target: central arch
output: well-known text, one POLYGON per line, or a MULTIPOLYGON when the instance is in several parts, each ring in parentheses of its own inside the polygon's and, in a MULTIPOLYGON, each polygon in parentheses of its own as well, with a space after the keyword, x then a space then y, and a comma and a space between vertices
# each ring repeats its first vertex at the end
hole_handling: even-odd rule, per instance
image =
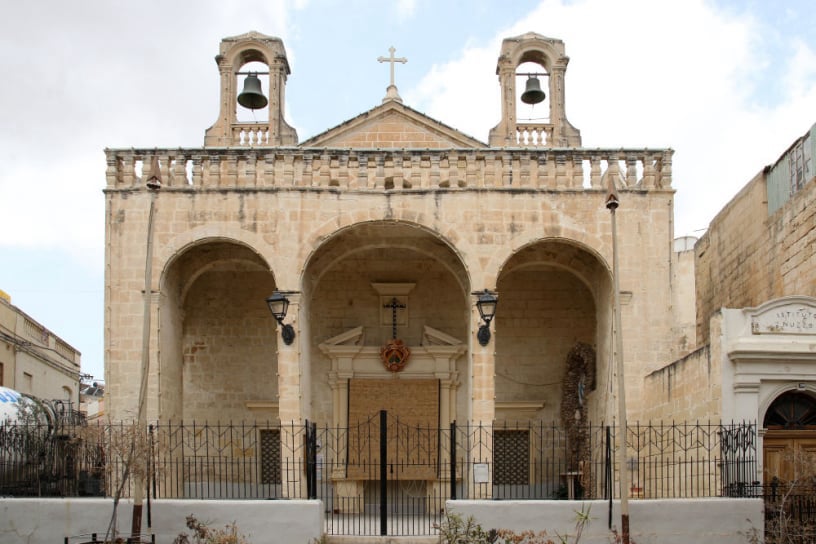
MULTIPOLYGON (((309 258, 303 274, 302 321, 309 324, 309 357, 301 359, 310 367, 302 371, 309 376, 309 402, 304 407, 314 421, 337 421, 336 412, 346 408, 333 405, 332 388, 338 386, 333 381, 331 358, 321 346, 328 341, 364 346, 381 347, 395 335, 393 317, 396 312, 396 337, 414 350, 432 343, 429 334, 454 339, 466 346, 470 321, 469 276, 461 258, 438 233, 402 221, 371 221, 342 229, 321 244, 309 258), (396 310, 384 307, 395 298, 404 307, 396 310), (351 331, 353 339, 333 340, 351 331)), ((451 385, 457 390, 452 410, 467 414, 467 398, 458 382, 451 385)), ((456 380, 467 375, 467 357, 458 357, 450 373, 456 380)), ((367 377, 388 379, 398 377, 383 366, 376 370, 365 371, 367 377)), ((416 372, 418 353, 411 355, 402 376, 416 372)))

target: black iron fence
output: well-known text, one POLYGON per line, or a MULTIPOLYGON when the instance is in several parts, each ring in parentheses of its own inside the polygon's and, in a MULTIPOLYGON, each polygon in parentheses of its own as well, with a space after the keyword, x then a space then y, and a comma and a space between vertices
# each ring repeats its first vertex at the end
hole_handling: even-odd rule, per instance
MULTIPOLYGON (((298 424, 262 423, 155 423, 140 434, 132 424, 64 426, 58 434, 43 425, 7 425, 0 427, 0 493, 7 495, 111 495, 130 458, 146 459, 152 494, 159 497, 220 498, 288 498, 314 495, 337 482, 365 482, 382 480, 381 467, 386 466, 386 478, 392 481, 445 483, 445 497, 462 498, 529 499, 605 498, 619 495, 615 457, 616 438, 613 426, 583 426, 579 440, 570 441, 562 426, 537 422, 451 425, 447 428, 412 427, 386 417, 385 428, 378 418, 347 428, 298 424)), ((680 423, 630 426, 627 435, 627 466, 632 484, 629 495, 640 498, 747 496, 746 489, 756 485, 756 429, 754 424, 680 423)))
POLYGON ((630 471, 629 497, 643 498, 751 496, 744 490, 756 484, 756 428, 754 424, 712 424, 630 425, 627 434, 627 464, 623 468, 615 464, 617 441, 614 427, 592 424, 566 430, 559 425, 534 422, 453 425, 443 428, 410 426, 383 413, 356 425, 340 428, 313 424, 160 422, 142 430, 131 424, 83 425, 63 429, 59 436, 35 425, 0 426, 0 494, 8 496, 80 496, 128 494, 136 481, 146 482, 148 498, 238 499, 320 498, 325 506, 330 534, 422 534, 415 526, 429 527, 441 517, 447 499, 604 499, 620 496, 619 471, 630 471))

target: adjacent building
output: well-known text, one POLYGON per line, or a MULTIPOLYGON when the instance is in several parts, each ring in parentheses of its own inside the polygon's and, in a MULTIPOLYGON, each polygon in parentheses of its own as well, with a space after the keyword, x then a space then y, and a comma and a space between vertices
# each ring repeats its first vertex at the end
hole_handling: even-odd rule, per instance
POLYGON ((761 442, 759 464, 766 482, 776 477, 790 481, 795 473, 790 452, 816 452, 816 272, 816 187, 813 164, 816 124, 787 149, 776 162, 760 171, 718 214, 693 249, 696 292, 696 348, 680 359, 647 375, 643 384, 649 409, 644 414, 647 419, 757 421, 761 442))
POLYGON ((22 310, 11 303, 11 297, 0 290, 0 385, 41 399, 68 401, 76 408, 79 402, 80 354, 77 350, 22 310))

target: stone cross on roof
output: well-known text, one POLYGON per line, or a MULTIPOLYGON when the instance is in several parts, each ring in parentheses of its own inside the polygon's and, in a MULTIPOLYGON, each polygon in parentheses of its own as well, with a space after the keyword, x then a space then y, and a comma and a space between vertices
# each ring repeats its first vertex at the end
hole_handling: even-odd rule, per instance
POLYGON ((394 67, 396 62, 403 63, 407 63, 407 59, 403 57, 394 57, 395 49, 392 45, 389 49, 390 57, 385 57, 381 56, 377 59, 379 63, 390 62, 390 83, 388 87, 386 96, 383 100, 383 102, 390 100, 395 100, 402 103, 402 100, 398 93, 395 83, 395 71, 394 67))

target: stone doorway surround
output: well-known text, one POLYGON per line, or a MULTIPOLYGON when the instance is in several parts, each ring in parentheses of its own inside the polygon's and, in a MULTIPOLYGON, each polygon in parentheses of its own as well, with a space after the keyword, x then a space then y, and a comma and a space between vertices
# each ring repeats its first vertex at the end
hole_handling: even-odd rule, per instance
POLYGON ((422 340, 420 346, 409 346, 411 352, 410 361, 401 372, 388 371, 380 359, 380 346, 365 345, 365 335, 362 325, 329 339, 319 345, 320 350, 330 358, 329 382, 332 393, 332 425, 336 428, 348 427, 349 379, 373 379, 418 380, 437 379, 440 384, 439 413, 440 425, 445 426, 456 420, 456 394, 460 384, 456 361, 466 352, 466 345, 458 339, 425 325, 423 329, 422 340))
POLYGON ((758 479, 762 479, 764 468, 764 440, 772 435, 761 428, 767 412, 774 401, 786 392, 801 391, 816 396, 816 298, 805 296, 787 296, 772 300, 753 308, 723 309, 723 348, 724 362, 722 387, 723 401, 722 421, 756 421, 759 425, 760 443, 757 448, 758 464, 758 479))
MULTIPOLYGON (((466 345, 453 337, 426 325, 423 330, 420 346, 409 346, 411 354, 408 364, 399 372, 392 372, 387 369, 380 358, 380 346, 365 345, 364 327, 359 326, 327 340, 318 346, 330 359, 329 383, 332 391, 332 424, 335 429, 347 429, 349 425, 349 380, 374 380, 393 379, 407 382, 421 380, 439 380, 439 426, 446 427, 456 419, 456 393, 460 383, 455 361, 466 351, 466 345)), ((354 498, 349 504, 362 504, 365 484, 363 480, 347 478, 342 470, 332 475, 336 495, 354 498)), ((427 497, 443 496, 439 492, 448 482, 432 479, 424 481, 427 497)), ((434 510, 441 508, 441 504, 434 504, 430 506, 434 510)))

